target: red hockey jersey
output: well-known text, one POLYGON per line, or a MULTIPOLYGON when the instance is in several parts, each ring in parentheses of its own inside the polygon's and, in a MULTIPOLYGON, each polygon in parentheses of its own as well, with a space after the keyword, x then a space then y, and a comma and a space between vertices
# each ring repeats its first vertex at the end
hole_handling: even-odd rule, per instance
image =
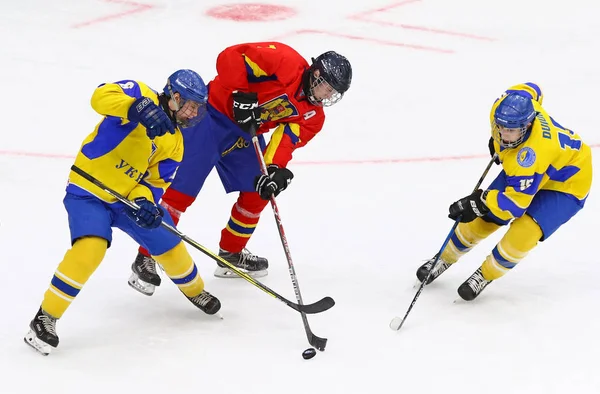
POLYGON ((308 101, 302 89, 302 78, 309 65, 305 59, 291 47, 277 42, 241 44, 229 47, 219 54, 216 66, 218 75, 209 83, 209 103, 218 110, 233 120, 233 105, 232 92, 236 90, 257 93, 262 112, 262 126, 258 129, 259 134, 275 129, 265 152, 266 165, 275 164, 284 168, 291 159, 293 151, 309 142, 322 128, 325 118, 323 108, 312 104, 308 101))

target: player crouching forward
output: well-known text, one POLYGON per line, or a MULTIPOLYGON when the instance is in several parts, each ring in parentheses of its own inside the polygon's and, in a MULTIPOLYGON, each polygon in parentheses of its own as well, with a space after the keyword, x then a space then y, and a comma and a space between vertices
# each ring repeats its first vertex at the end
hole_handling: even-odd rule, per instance
POLYGON ((163 220, 173 226, 171 218, 156 204, 174 177, 183 155, 183 141, 180 128, 190 127, 198 122, 206 112, 207 88, 199 75, 191 70, 179 70, 169 77, 163 93, 157 94, 143 83, 129 80, 100 85, 92 95, 91 106, 104 118, 84 141, 75 161, 75 165, 98 179, 109 187, 133 201, 139 206, 139 210, 134 210, 117 201, 113 197, 75 173, 70 173, 64 204, 68 214, 72 245, 59 265, 44 296, 41 306, 31 323, 24 341, 46 356, 60 342, 56 332, 56 322, 63 314, 103 259, 112 239, 112 227, 119 228, 150 251, 154 259, 160 263, 167 274, 193 304, 207 314, 215 314, 220 308, 219 300, 204 290, 204 284, 192 259, 180 239, 160 226, 163 220))
MULTIPOLYGON (((504 169, 485 191, 479 190, 451 204, 449 217, 456 220, 460 217, 460 222, 430 278, 429 284, 478 243, 502 226, 511 223, 508 231, 477 270, 457 289, 460 297, 467 301, 475 299, 492 281, 501 277, 513 268, 541 241, 547 240, 557 229, 573 217, 584 205, 591 186, 592 176, 592 165, 591 150, 575 133, 556 122, 541 106, 543 97, 539 87, 531 82, 511 87, 493 104, 490 116, 492 135, 489 146, 491 154, 497 153, 504 169)), ((420 267, 417 272, 418 280, 424 281, 432 267, 433 258, 420 267)))

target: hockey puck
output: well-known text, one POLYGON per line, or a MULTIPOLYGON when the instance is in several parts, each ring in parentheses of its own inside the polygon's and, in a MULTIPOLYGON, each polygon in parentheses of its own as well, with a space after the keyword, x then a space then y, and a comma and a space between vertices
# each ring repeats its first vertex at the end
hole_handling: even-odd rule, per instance
POLYGON ((305 350, 304 350, 302 354, 302 357, 306 360, 313 358, 316 354, 316 350, 313 348, 309 348, 305 350))

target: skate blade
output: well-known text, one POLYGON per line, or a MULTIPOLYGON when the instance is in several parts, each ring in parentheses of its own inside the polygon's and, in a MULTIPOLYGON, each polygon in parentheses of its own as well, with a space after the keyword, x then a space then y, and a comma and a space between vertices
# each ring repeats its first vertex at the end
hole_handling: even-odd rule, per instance
POLYGON ((134 289, 143 294, 147 296, 152 296, 155 291, 155 285, 140 280, 138 274, 132 273, 127 283, 134 289))
MULTIPOLYGON (((239 278, 239 276, 233 271, 226 267, 217 267, 214 272, 214 276, 220 278, 239 278)), ((259 278, 264 277, 268 275, 268 270, 252 271, 248 271, 242 270, 252 278, 259 278)))
POLYGON ((44 342, 37 338, 34 332, 31 330, 24 336, 24 342, 41 354, 45 356, 49 355, 52 349, 52 346, 44 342))

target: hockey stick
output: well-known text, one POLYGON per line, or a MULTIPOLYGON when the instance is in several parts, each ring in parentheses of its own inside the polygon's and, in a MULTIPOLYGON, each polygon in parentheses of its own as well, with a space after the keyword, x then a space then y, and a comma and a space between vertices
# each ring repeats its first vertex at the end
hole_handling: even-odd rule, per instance
MULTIPOLYGON (((223 264, 247 281, 271 296, 281 301, 291 308, 303 314, 314 314, 323 312, 334 306, 334 300, 330 297, 326 297, 312 304, 305 305, 293 303, 250 276, 219 256, 184 234, 174 227, 163 221, 161 225, 166 229, 193 247, 214 260, 223 264)), ((91 175, 74 165, 72 165, 71 170, 111 195, 124 204, 136 210, 140 208, 133 202, 127 199, 119 193, 113 190, 91 175)))
MULTIPOLYGON (((439 261, 440 256, 446 247, 460 222, 461 217, 459 216, 455 221, 439 252, 436 256, 431 269, 426 277, 421 284, 408 309, 406 313, 402 319, 398 316, 393 319, 390 323, 390 328, 397 331, 402 327, 412 309, 424 288, 430 277, 434 271, 439 261)), ((495 153, 477 183, 473 191, 474 193, 479 188, 497 157, 497 153, 495 153)))
MULTIPOLYGON (((274 196, 271 196, 270 201, 283 248, 285 253, 288 265, 289 271, 297 301, 299 305, 303 305, 303 303, 298 282, 289 247, 278 208, 274 196)), ((306 314, 301 312, 302 319, 309 344, 320 351, 324 351, 327 343, 327 338, 322 338, 315 335, 311 330, 306 314)), ((268 173, 265 161, 256 132, 257 128, 255 123, 250 129, 250 133, 252 137, 252 142, 263 174, 268 176, 268 173)))

